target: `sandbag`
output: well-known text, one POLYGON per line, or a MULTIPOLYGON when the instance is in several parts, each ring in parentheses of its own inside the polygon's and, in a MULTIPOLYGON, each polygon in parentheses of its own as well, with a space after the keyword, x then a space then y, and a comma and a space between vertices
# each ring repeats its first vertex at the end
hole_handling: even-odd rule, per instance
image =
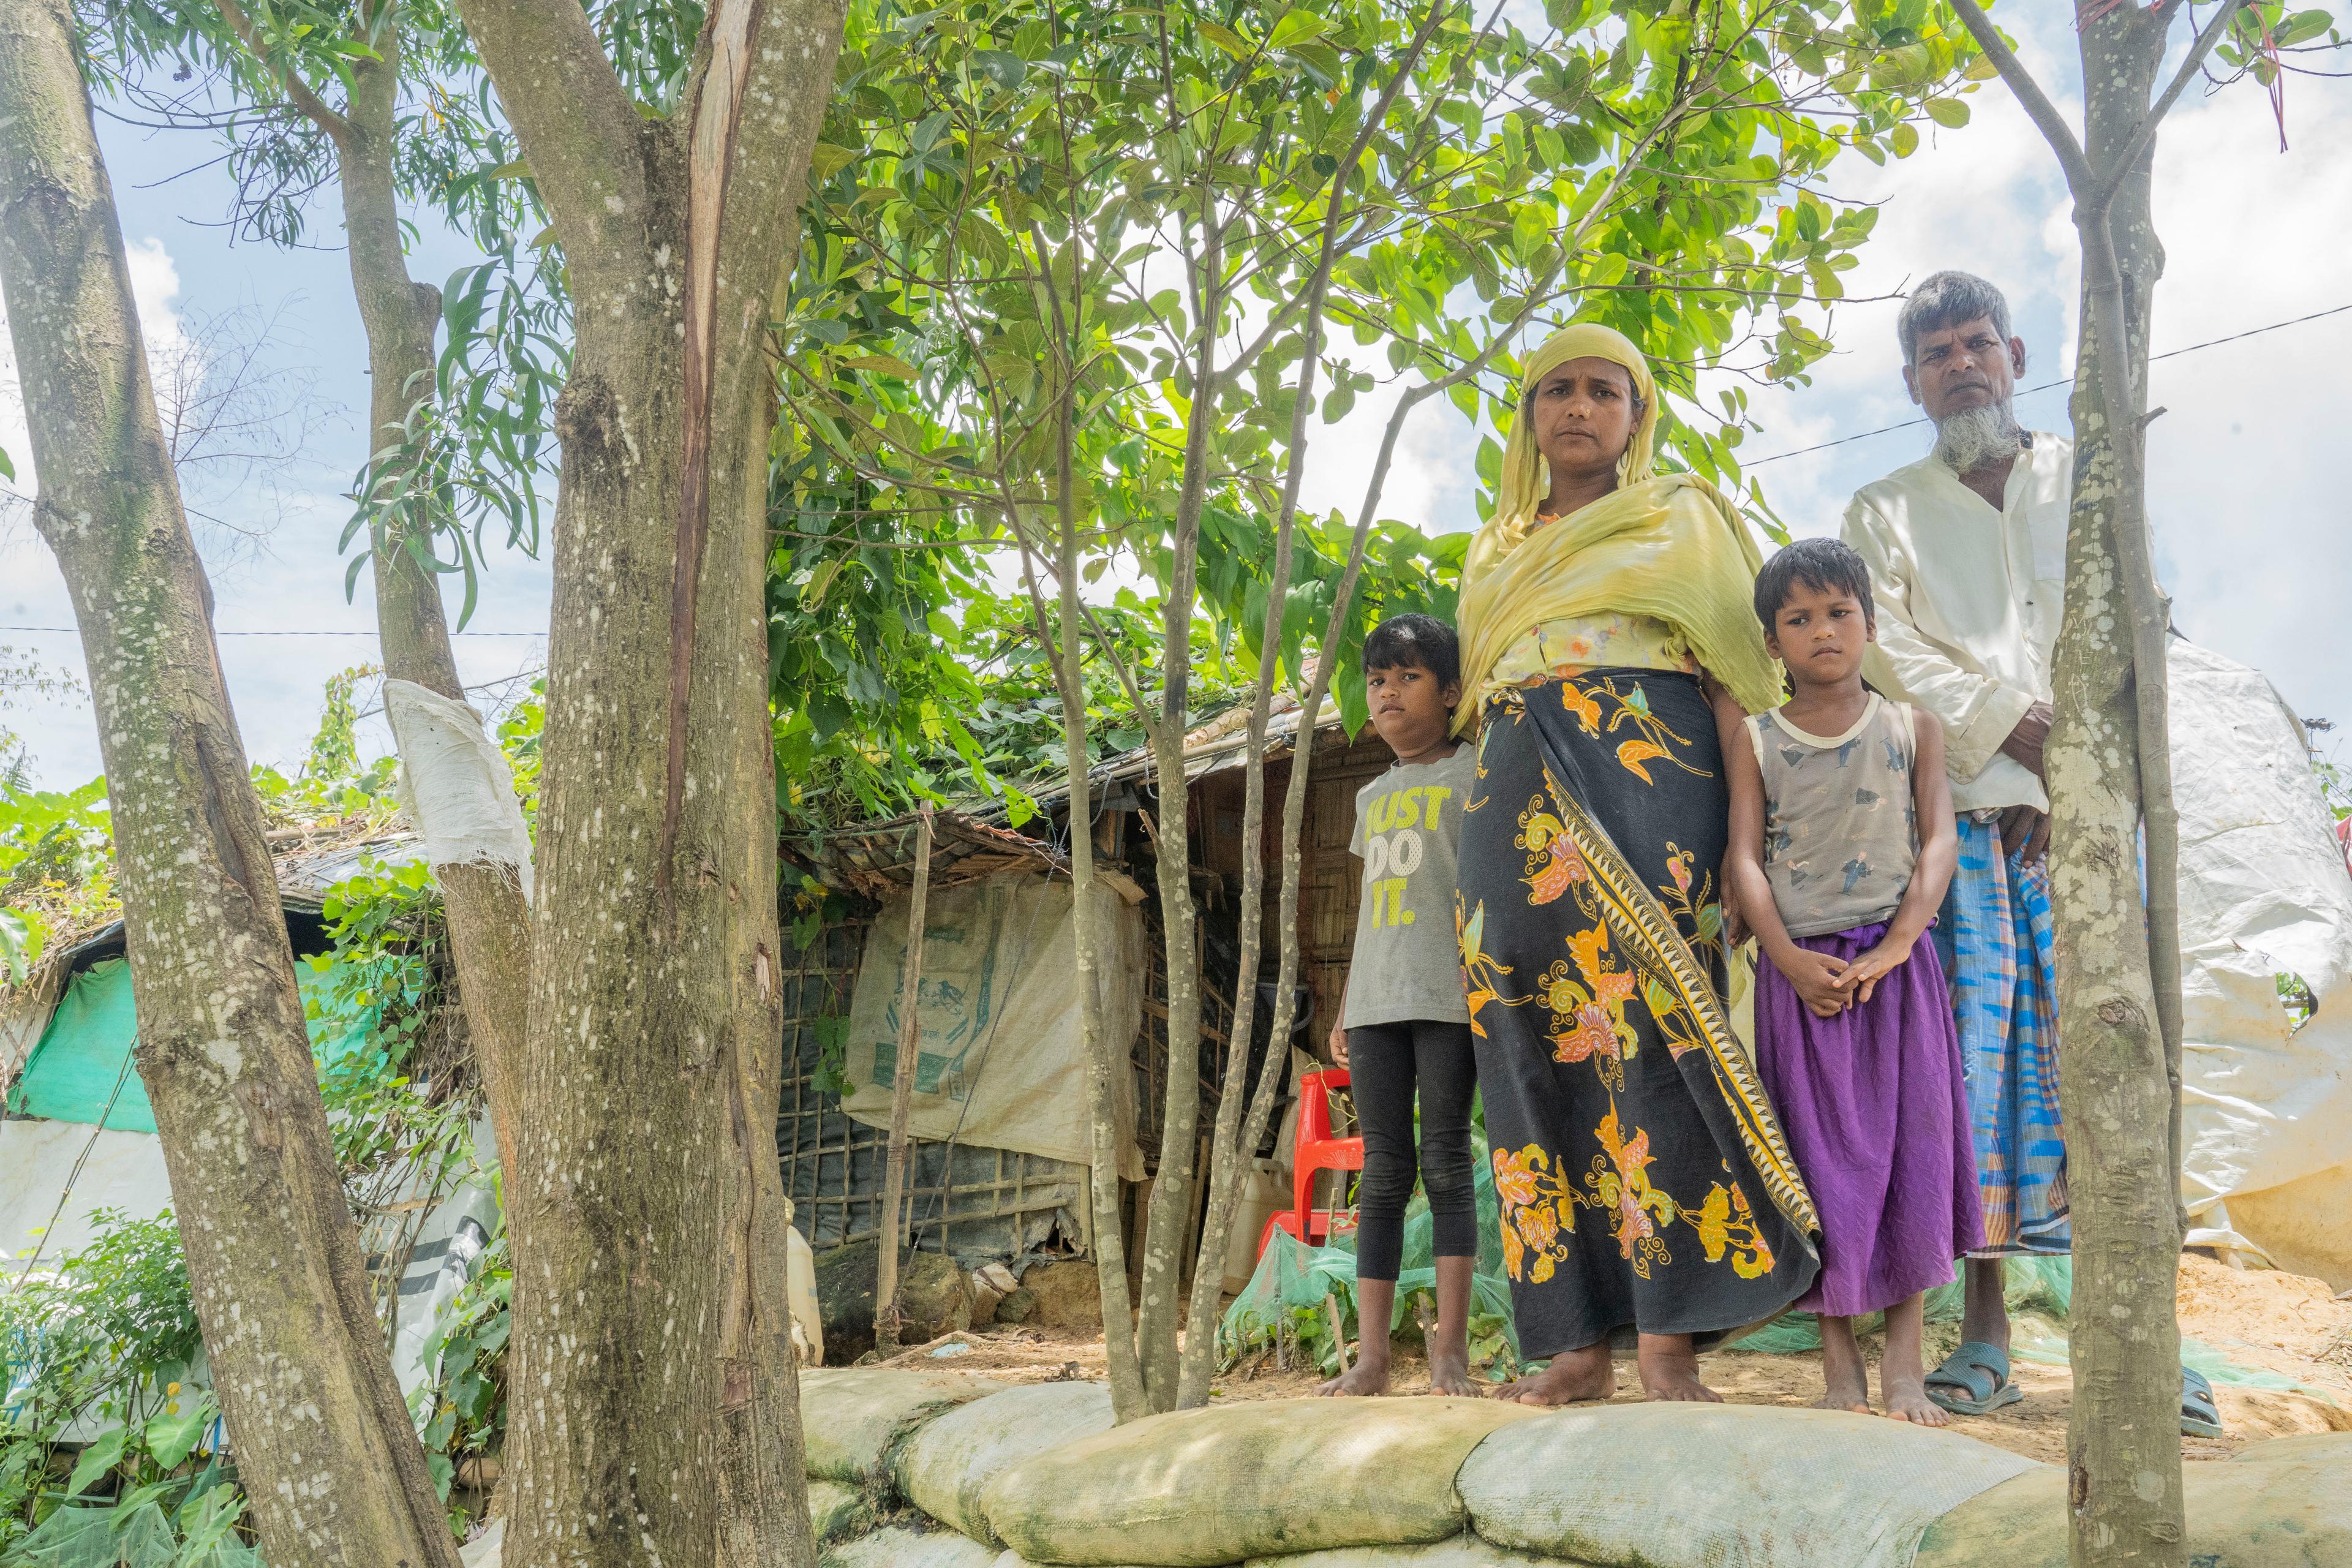
POLYGON ((819 1568, 993 1568, 999 1553, 955 1531, 946 1530, 920 1532, 897 1525, 819 1551, 819 1568))
POLYGON ((805 1370, 800 1376, 801 1412, 805 1438, 805 1468, 812 1477, 860 1487, 887 1479, 887 1461, 895 1445, 925 1420, 941 1411, 1005 1389, 1005 1384, 943 1372, 877 1368, 805 1370))
MULTIPOLYGON (((2304 1568, 2352 1563, 2352 1459, 2323 1446, 2340 1433, 2276 1440, 2257 1448, 2311 1444, 2301 1458, 2287 1451, 2252 1463, 2195 1462, 2183 1466, 2188 1560, 2217 1568, 2304 1568)), ((2069 1559, 2064 1471, 2043 1465, 1965 1503, 1929 1528, 1920 1544, 1915 1568, 2064 1568, 2069 1559)))
POLYGON ((1249 1560, 1243 1568, 1589 1568, 1562 1559, 1535 1556, 1494 1546, 1475 1535, 1467 1533, 1445 1542, 1423 1545, 1349 1548, 1249 1560))
POLYGON ((1460 1532, 1465 1516, 1453 1479, 1465 1457, 1492 1432, 1545 1414, 1530 1407, 1470 1398, 1427 1397, 1382 1401, 1282 1400, 1219 1406, 1149 1417, 1011 1465, 982 1489, 980 1508, 995 1539, 1032 1560, 1080 1566, 1144 1562, 1160 1568, 1221 1568, 1248 1556, 1352 1546, 1438 1542, 1460 1532))
MULTIPOLYGON (((1035 1563, 1013 1552, 1005 1551, 995 1561, 992 1568, 1052 1568, 1052 1565, 1035 1563)), ((1152 1568, 1150 1564, 1118 1564, 1110 1568, 1152 1568)))
POLYGON ((871 1510, 861 1489, 835 1482, 812 1479, 807 1483, 810 1515, 814 1538, 821 1544, 853 1533, 864 1528, 870 1520, 871 1510))
POLYGON ((2254 1443, 2233 1457, 2234 1462, 2321 1461, 2343 1467, 2347 1487, 2352 1487, 2352 1431, 2302 1434, 2254 1443))
POLYGON ((1457 1485, 1473 1529, 1493 1544, 1617 1568, 1906 1568, 1925 1530, 1962 1501, 2035 1467, 2031 1460, 1956 1435, 1858 1414, 1727 1405, 1645 1404, 1569 1409, 1495 1433, 1461 1466, 1457 1485))
POLYGON ((926 1424, 900 1450, 893 1467, 902 1493, 925 1512, 976 1539, 1003 1547, 990 1531, 978 1501, 984 1486, 1010 1465, 1050 1448, 1111 1430, 1114 1419, 1108 1387, 1097 1383, 1065 1382, 1011 1388, 944 1413, 926 1424))

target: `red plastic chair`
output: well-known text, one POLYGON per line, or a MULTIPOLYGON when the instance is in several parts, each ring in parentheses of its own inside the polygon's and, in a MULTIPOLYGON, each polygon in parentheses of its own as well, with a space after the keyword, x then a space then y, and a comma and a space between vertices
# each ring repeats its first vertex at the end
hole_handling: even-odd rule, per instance
POLYGON ((1319 1171, 1360 1172, 1364 1164, 1363 1137, 1333 1137, 1329 1092, 1350 1087, 1351 1076, 1346 1069, 1332 1068, 1304 1073, 1300 1080, 1301 1106, 1295 1143, 1294 1210, 1276 1212, 1262 1233, 1257 1254, 1262 1258, 1276 1230, 1285 1231, 1302 1242, 1312 1243, 1319 1233, 1327 1238, 1335 1229, 1352 1225, 1352 1207, 1318 1209, 1312 1205, 1314 1177, 1319 1171))

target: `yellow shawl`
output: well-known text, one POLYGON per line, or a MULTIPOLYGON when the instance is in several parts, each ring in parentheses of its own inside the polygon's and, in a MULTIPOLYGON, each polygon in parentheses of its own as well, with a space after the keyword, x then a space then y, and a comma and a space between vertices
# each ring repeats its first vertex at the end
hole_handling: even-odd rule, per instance
POLYGON ((1456 716, 1457 731, 1476 712, 1495 665, 1513 643, 1543 622, 1613 614, 1654 616, 1679 632, 1701 665, 1751 713, 1779 705, 1780 674, 1767 652, 1751 602, 1761 554, 1734 507, 1710 484, 1693 474, 1654 475, 1652 465, 1660 402, 1644 355, 1623 335, 1597 323, 1578 323, 1547 340, 1526 363, 1520 407, 1503 456, 1495 515, 1478 531, 1465 556, 1459 613, 1465 698, 1456 716), (1563 518, 1538 527, 1535 511, 1549 490, 1527 400, 1542 377, 1563 362, 1599 356, 1627 367, 1644 406, 1642 420, 1619 466, 1620 489, 1563 518))

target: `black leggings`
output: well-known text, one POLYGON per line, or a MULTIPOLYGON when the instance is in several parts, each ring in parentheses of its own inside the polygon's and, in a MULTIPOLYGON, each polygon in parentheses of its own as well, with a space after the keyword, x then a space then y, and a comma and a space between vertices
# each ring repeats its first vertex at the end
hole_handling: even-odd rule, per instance
POLYGON ((1399 1274, 1403 1215, 1415 1186, 1414 1102, 1417 1079, 1421 1104, 1420 1176, 1432 1210, 1434 1254, 1439 1257, 1475 1257, 1477 1230, 1471 1155, 1470 1116, 1476 1073, 1468 1023, 1410 1020, 1348 1029, 1352 1095, 1364 1134, 1365 1162, 1359 1190, 1358 1278, 1393 1281, 1399 1274))

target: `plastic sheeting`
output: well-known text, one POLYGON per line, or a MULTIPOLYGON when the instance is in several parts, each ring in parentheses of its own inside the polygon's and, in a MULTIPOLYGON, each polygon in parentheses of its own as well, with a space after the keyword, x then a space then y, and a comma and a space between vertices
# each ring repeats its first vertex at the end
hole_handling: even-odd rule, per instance
POLYGON ((2235 1247, 2342 1289, 2352 1287, 2352 880, 2313 772, 2302 729, 2263 675, 2179 639, 2171 651, 2170 721, 2175 793, 2181 820, 2180 928, 2184 963, 2184 1200, 2190 1213, 2189 1244, 2235 1247), (2279 1000, 2279 976, 2298 977, 2317 1001, 2316 1011, 2297 1028, 2279 1000))
POLYGON ((15 1274, 38 1246, 37 1268, 51 1269, 60 1258, 87 1247, 96 1236, 92 1217, 99 1210, 115 1210, 139 1219, 151 1218, 170 1205, 170 1187, 160 1142, 151 1133, 101 1130, 77 1122, 12 1121, 0 1123, 0 1278, 15 1274))
MULTIPOLYGON (((916 1078, 909 1126, 917 1138, 1032 1153, 1079 1164, 1092 1163, 1087 1068, 1073 962, 1074 921, 1070 885, 1012 874, 932 893, 927 909, 916 1078)), ((841 1102, 846 1114, 866 1125, 887 1129, 890 1118, 904 984, 909 902, 902 898, 887 906, 872 925, 852 1003, 845 1069, 851 1087, 841 1102)), ((1106 888, 1093 902, 1098 920, 1097 976, 1103 1029, 1122 1063, 1139 1026, 1146 940, 1141 912, 1106 888)), ((1140 1181, 1145 1169, 1133 1140, 1132 1074, 1112 1073, 1122 1177, 1140 1181)))
POLYGON ((434 866, 480 864, 508 870, 517 877, 527 901, 533 890, 530 843, 506 758, 473 710, 414 682, 394 679, 384 682, 383 701, 402 760, 399 795, 425 840, 427 861, 434 866))

